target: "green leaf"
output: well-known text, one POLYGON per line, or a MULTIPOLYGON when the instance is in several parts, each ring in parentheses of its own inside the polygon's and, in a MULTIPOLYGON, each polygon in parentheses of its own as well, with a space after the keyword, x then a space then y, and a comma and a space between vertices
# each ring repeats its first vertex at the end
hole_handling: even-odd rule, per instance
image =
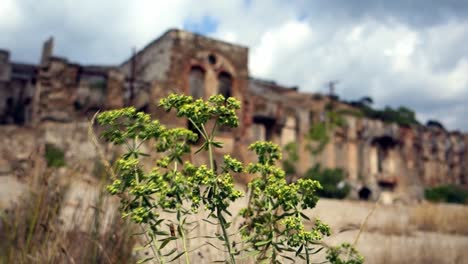
POLYGON ((205 243, 220 251, 224 251, 213 244, 209 242, 207 242, 205 243))
POLYGON ((202 146, 194 153, 197 154, 203 150, 207 150, 206 149, 205 147, 206 143, 205 141, 202 146))
POLYGON ((219 223, 215 223, 206 219, 202 219, 202 221, 204 221, 210 224, 215 225, 219 225, 219 223))
POLYGON ((155 235, 166 236, 170 235, 169 234, 168 232, 159 230, 155 232, 155 235))
POLYGON ((289 260, 293 262, 294 263, 295 263, 295 259, 292 258, 288 256, 284 255, 280 255, 281 257, 289 260))
POLYGON ((177 251, 177 248, 173 248, 172 250, 165 254, 162 254, 162 256, 169 256, 173 254, 173 253, 177 251))
POLYGON ((153 259, 153 257, 149 257, 138 261, 137 264, 139 264, 147 262, 153 259))
POLYGON ((302 244, 297 251, 296 250, 295 256, 298 256, 301 252, 302 251, 304 246, 302 244))
POLYGON ((141 152, 137 152, 138 154, 142 156, 149 157, 150 155, 146 153, 141 152))
POLYGON ((272 242, 270 241, 272 240, 267 240, 263 241, 260 241, 255 243, 254 245, 257 246, 261 246, 266 245, 272 242))
MULTIPOLYGON (((324 249, 324 247, 322 247, 310 253, 310 254, 314 255, 312 254, 317 254, 318 253, 324 249)), ((311 249, 312 251, 312 248, 311 249)))
POLYGON ((177 229, 178 235, 181 237, 183 237, 183 231, 181 226, 179 225, 178 224, 177 229))
POLYGON ((304 219, 309 220, 311 219, 303 213, 301 211, 300 214, 304 219))
POLYGON ((232 216, 231 212, 230 212, 226 209, 223 210, 223 211, 230 216, 232 216))
POLYGON ((159 249, 163 249, 170 241, 175 240, 178 238, 176 237, 170 237, 166 238, 158 241, 162 241, 162 242, 159 249))
POLYGON ((215 147, 218 148, 222 148, 223 143, 221 142, 214 142, 214 140, 211 144, 215 147))
POLYGON ((283 249, 282 251, 282 247, 281 249, 279 245, 281 244, 276 243, 272 243, 272 245, 278 252, 282 253, 283 249))
POLYGON ((177 255, 172 259, 167 262, 172 262, 176 260, 184 254, 184 252, 182 252, 177 255))
POLYGON ((244 259, 258 255, 260 252, 260 251, 259 251, 256 250, 252 251, 248 253, 241 257, 240 258, 240 259, 244 259))

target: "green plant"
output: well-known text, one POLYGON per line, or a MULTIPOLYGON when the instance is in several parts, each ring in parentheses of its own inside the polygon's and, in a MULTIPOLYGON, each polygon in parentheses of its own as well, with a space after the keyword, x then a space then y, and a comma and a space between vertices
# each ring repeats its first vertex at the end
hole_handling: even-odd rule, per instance
POLYGON ((325 120, 321 121, 322 122, 311 123, 309 130, 305 136, 305 138, 309 141, 306 146, 312 155, 316 155, 322 152, 328 143, 330 139, 329 132, 338 127, 342 127, 346 125, 346 121, 343 116, 341 112, 333 110, 332 103, 326 106, 327 111, 325 115, 325 120))
POLYGON ((442 185, 430 188, 425 190, 425 199, 435 202, 442 202, 453 203, 464 204, 468 203, 468 190, 467 190, 455 185, 442 185))
POLYGON ((299 159, 298 150, 298 148, 296 142, 290 142, 284 146, 283 151, 285 152, 286 156, 282 163, 284 171, 285 171, 286 175, 294 175, 296 172, 296 166, 299 159))
POLYGON ((350 190, 349 184, 345 182, 344 171, 341 169, 327 169, 329 168, 322 169, 318 164, 306 172, 305 177, 311 179, 319 181, 323 188, 317 190, 317 194, 322 197, 331 198, 343 199, 349 194, 350 190))
POLYGON ((317 181, 300 179, 295 183, 288 184, 285 179, 285 172, 274 165, 281 157, 279 147, 270 142, 257 142, 248 147, 258 155, 258 162, 249 164, 247 172, 260 175, 249 184, 250 194, 248 207, 242 210, 241 214, 246 220, 242 233, 247 242, 251 245, 252 249, 257 256, 257 262, 268 260, 272 263, 280 263, 279 258, 291 258, 281 253, 294 250, 296 256, 306 259, 310 264, 310 255, 319 251, 321 247, 316 248, 310 247, 325 236, 330 235, 330 228, 317 219, 312 230, 306 231, 302 220, 311 220, 300 211, 304 209, 315 207, 318 199, 314 192, 321 187, 317 181))
POLYGON ((362 256, 359 255, 357 251, 353 248, 351 244, 347 243, 344 243, 336 247, 332 247, 327 250, 327 260, 335 264, 358 264, 363 263, 364 260, 362 256))
POLYGON ((316 155, 322 152, 328 143, 330 139, 330 138, 328 134, 329 129, 327 128, 327 124, 324 122, 321 122, 317 123, 311 124, 310 128, 307 134, 306 135, 306 139, 310 141, 310 143, 308 143, 306 147, 310 151, 312 155, 316 155))
POLYGON ((152 249, 153 255, 141 261, 171 262, 184 255, 185 263, 189 263, 191 250, 187 247, 188 235, 193 224, 187 221, 190 215, 203 211, 208 211, 208 219, 203 220, 219 227, 221 232, 197 238, 207 240, 205 244, 218 248, 208 240, 214 238, 221 241, 227 256, 226 262, 235 263, 237 258, 248 252, 256 256, 257 260, 279 263, 279 257, 290 258, 286 254, 291 251, 310 262, 309 256, 318 252, 323 246, 319 243, 322 237, 330 233, 329 227, 317 220, 313 229, 306 231, 303 222, 308 217, 301 213, 303 209, 314 207, 318 199, 314 192, 321 187, 319 183, 310 179, 300 180, 296 183, 286 184, 284 171, 274 165, 281 159, 280 147, 270 142, 257 142, 248 147, 258 155, 258 162, 249 164, 245 169, 242 163, 229 155, 224 155, 222 165, 216 165, 214 148, 222 148, 222 143, 215 140, 215 134, 218 126, 237 127, 239 122, 236 112, 240 107, 240 103, 234 98, 225 98, 221 95, 211 96, 207 102, 200 99, 195 100, 189 96, 172 94, 160 101, 160 106, 167 111, 175 110, 178 117, 187 119, 198 134, 184 128, 167 128, 156 120, 152 120, 148 114, 136 111, 133 107, 104 112, 98 115, 97 120, 105 129, 101 137, 114 144, 126 146, 126 151, 116 162, 116 178, 107 188, 110 193, 120 197, 122 216, 128 218, 140 226, 148 242, 144 246, 152 249), (233 232, 231 227, 229 205, 245 194, 234 187, 234 175, 245 172, 260 175, 249 183, 249 203, 241 214, 245 221, 240 230, 245 248, 236 249, 233 234, 239 233, 239 230, 233 232), (155 151, 159 154, 154 167, 149 171, 144 170, 142 159, 151 155, 141 151, 141 145, 150 142, 155 142, 155 151), (198 136, 202 137, 201 147, 194 153, 208 156, 208 164, 195 165, 185 160, 198 136), (175 221, 160 215, 163 211, 175 216, 175 221), (183 250, 178 249, 176 241, 182 241, 183 250), (175 232, 167 232, 163 226, 168 226, 175 232), (169 245, 173 245, 173 249, 164 249, 169 245))
POLYGON ((58 147, 52 144, 46 144, 45 147, 45 156, 46 162, 48 167, 52 167, 57 168, 62 167, 66 165, 64 152, 58 147))
POLYGON ((420 125, 419 121, 416 118, 415 112, 407 107, 401 106, 397 108, 388 107, 388 106, 383 109, 376 109, 372 107, 373 100, 369 97, 365 97, 360 100, 348 102, 352 105, 356 107, 360 112, 357 117, 362 116, 369 118, 378 119, 384 122, 389 123, 396 123, 399 125, 403 126, 420 125))

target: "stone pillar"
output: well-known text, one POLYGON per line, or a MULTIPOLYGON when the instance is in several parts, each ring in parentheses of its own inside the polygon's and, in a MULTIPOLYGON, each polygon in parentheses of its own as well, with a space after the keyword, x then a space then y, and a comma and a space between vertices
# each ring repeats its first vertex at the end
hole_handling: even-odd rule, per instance
POLYGON ((124 75, 118 71, 116 70, 110 70, 108 73, 107 79, 106 100, 106 107, 107 109, 111 109, 122 108, 124 105, 123 99, 124 87, 124 75))
POLYGON ((50 37, 49 39, 44 42, 42 50, 40 65, 42 66, 47 65, 47 64, 49 61, 51 56, 53 55, 54 41, 53 37, 50 37))
POLYGON ((349 179, 352 180, 357 180, 358 176, 358 148, 356 142, 351 142, 347 143, 347 168, 349 175, 349 179))
POLYGON ((305 136, 308 131, 310 127, 309 112, 307 111, 300 111, 298 114, 298 133, 297 142, 299 158, 298 167, 297 173, 301 175, 305 173, 312 165, 310 161, 311 153, 306 149, 307 141, 305 136))

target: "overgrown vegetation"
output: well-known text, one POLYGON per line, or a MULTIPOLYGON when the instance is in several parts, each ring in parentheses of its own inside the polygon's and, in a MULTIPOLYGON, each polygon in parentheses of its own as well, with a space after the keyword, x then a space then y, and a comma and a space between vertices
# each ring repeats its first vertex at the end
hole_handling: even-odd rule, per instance
MULTIPOLYGON (((319 182, 305 178, 289 184, 285 181, 285 172, 275 165, 281 160, 281 153, 278 146, 270 142, 256 142, 248 148, 258 156, 257 162, 246 165, 229 155, 225 155, 222 164, 216 164, 214 148, 222 148, 222 143, 215 140, 215 134, 218 126, 237 127, 239 122, 236 112, 240 107, 240 103, 234 98, 225 98, 220 95, 210 97, 208 101, 196 100, 189 96, 171 94, 159 102, 166 111, 174 110, 179 118, 187 118, 202 138, 201 146, 195 153, 208 156, 208 164, 197 165, 184 160, 191 151, 192 142, 197 141, 197 134, 185 128, 167 128, 146 114, 129 108, 104 112, 97 117, 98 122, 106 128, 102 135, 106 140, 116 145, 124 145, 128 150, 116 161, 117 177, 108 188, 108 192, 121 198, 122 216, 140 225, 147 242, 145 247, 151 248, 153 255, 143 260, 159 263, 171 262, 181 257, 190 264, 190 249, 187 242, 191 239, 206 239, 205 245, 214 247, 227 256, 222 262, 235 263, 239 258, 254 257, 256 262, 269 263, 283 263, 296 257, 304 259, 308 263, 312 262, 311 257, 325 247, 320 241, 331 232, 329 227, 318 219, 310 230, 305 230, 304 221, 309 219, 301 210, 314 207, 318 199, 316 195, 317 190, 321 188, 319 182), (230 204, 246 194, 235 188, 233 176, 246 172, 255 176, 248 186, 248 204, 239 214, 244 220, 240 228, 233 226, 229 219, 232 214, 229 209, 230 204), (207 212, 209 217, 205 221, 218 227, 219 232, 200 237, 188 237, 189 232, 198 224, 187 221, 190 216, 200 212, 207 212), (155 142, 155 152, 161 154, 150 171, 144 171, 141 161, 150 154, 141 152, 140 146, 148 141, 155 142), (161 217, 162 210, 174 216, 174 218, 161 217), (214 241, 221 241, 222 247, 216 246, 214 241), (182 246, 182 250, 178 246, 177 240, 182 246), (237 245, 244 245, 240 249, 237 245)), ((362 259, 357 252, 346 246, 327 249, 330 263, 362 263, 362 259)))
POLYGON ((346 121, 345 120, 340 112, 334 110, 332 105, 327 105, 327 111, 325 114, 324 119, 318 122, 314 122, 310 124, 310 128, 305 137, 308 141, 306 148, 308 149, 310 153, 314 156, 322 152, 328 143, 330 139, 329 133, 337 127, 342 127, 346 125, 346 121))
POLYGON ((323 168, 318 164, 317 164, 306 172, 304 176, 305 178, 312 179, 317 181, 321 183, 322 189, 317 190, 317 194, 322 197, 330 198, 341 199, 345 198, 349 193, 351 189, 350 185, 346 182, 344 170, 338 168, 332 169, 327 168, 323 168))
POLYGON ((462 187, 454 185, 441 185, 435 187, 429 188, 425 190, 425 198, 430 201, 437 202, 455 203, 462 204, 468 204, 468 190, 462 188, 462 187))
POLYGON ((286 155, 284 156, 286 156, 282 163, 284 171, 285 171, 286 175, 290 176, 296 174, 296 169, 297 163, 299 160, 298 150, 297 143, 295 142, 290 142, 284 146, 283 150, 286 155))
POLYGON ((362 113, 364 117, 382 120, 383 122, 390 123, 395 123, 402 126, 419 125, 421 124, 416 118, 415 112, 407 107, 401 106, 397 108, 394 108, 387 106, 383 109, 376 109, 372 107, 373 102, 372 98, 368 97, 364 97, 357 101, 352 101, 348 103, 353 106, 358 108, 362 113))
POLYGON ((45 147, 45 157, 47 164, 48 167, 57 168, 62 167, 66 165, 64 152, 58 147, 52 144, 46 144, 45 147))

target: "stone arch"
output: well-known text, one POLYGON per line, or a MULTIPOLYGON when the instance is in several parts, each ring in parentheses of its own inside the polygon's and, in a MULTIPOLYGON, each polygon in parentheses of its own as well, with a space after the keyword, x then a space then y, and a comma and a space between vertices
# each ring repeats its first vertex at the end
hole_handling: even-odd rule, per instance
POLYGON ((232 96, 232 91, 233 81, 232 76, 228 73, 224 71, 223 71, 218 74, 218 94, 220 94, 227 98, 232 96))
POLYGON ((187 93, 196 99, 205 97, 204 96, 205 92, 205 71, 202 67, 194 65, 190 69, 188 80, 189 92, 187 93))
MULTIPOLYGON (((237 76, 237 70, 233 63, 225 56, 221 53, 211 50, 199 50, 192 55, 187 67, 187 71, 190 72, 193 67, 199 67, 203 69, 205 74, 204 77, 204 96, 207 97, 217 94, 223 94, 238 98, 242 98, 242 94, 238 91, 237 76), (228 89, 229 85, 231 89, 228 89)), ((190 91, 190 82, 186 85, 189 86, 187 90, 190 91)))
POLYGON ((371 142, 371 148, 372 146, 375 150, 375 155, 376 155, 375 159, 376 165, 375 165, 378 173, 382 173, 386 171, 388 172, 392 170, 392 168, 385 168, 385 162, 389 160, 388 159, 390 155, 390 151, 394 149, 400 144, 398 140, 390 136, 386 135, 382 136, 373 138, 371 142))
POLYGON ((372 191, 369 187, 365 186, 364 186, 360 188, 358 192, 359 198, 362 200, 368 200, 370 199, 372 195, 372 191))
POLYGON ((296 113, 294 109, 287 109, 289 110, 285 111, 284 119, 281 130, 281 142, 280 142, 282 146, 292 142, 297 142, 299 138, 299 117, 297 113, 296 113))

